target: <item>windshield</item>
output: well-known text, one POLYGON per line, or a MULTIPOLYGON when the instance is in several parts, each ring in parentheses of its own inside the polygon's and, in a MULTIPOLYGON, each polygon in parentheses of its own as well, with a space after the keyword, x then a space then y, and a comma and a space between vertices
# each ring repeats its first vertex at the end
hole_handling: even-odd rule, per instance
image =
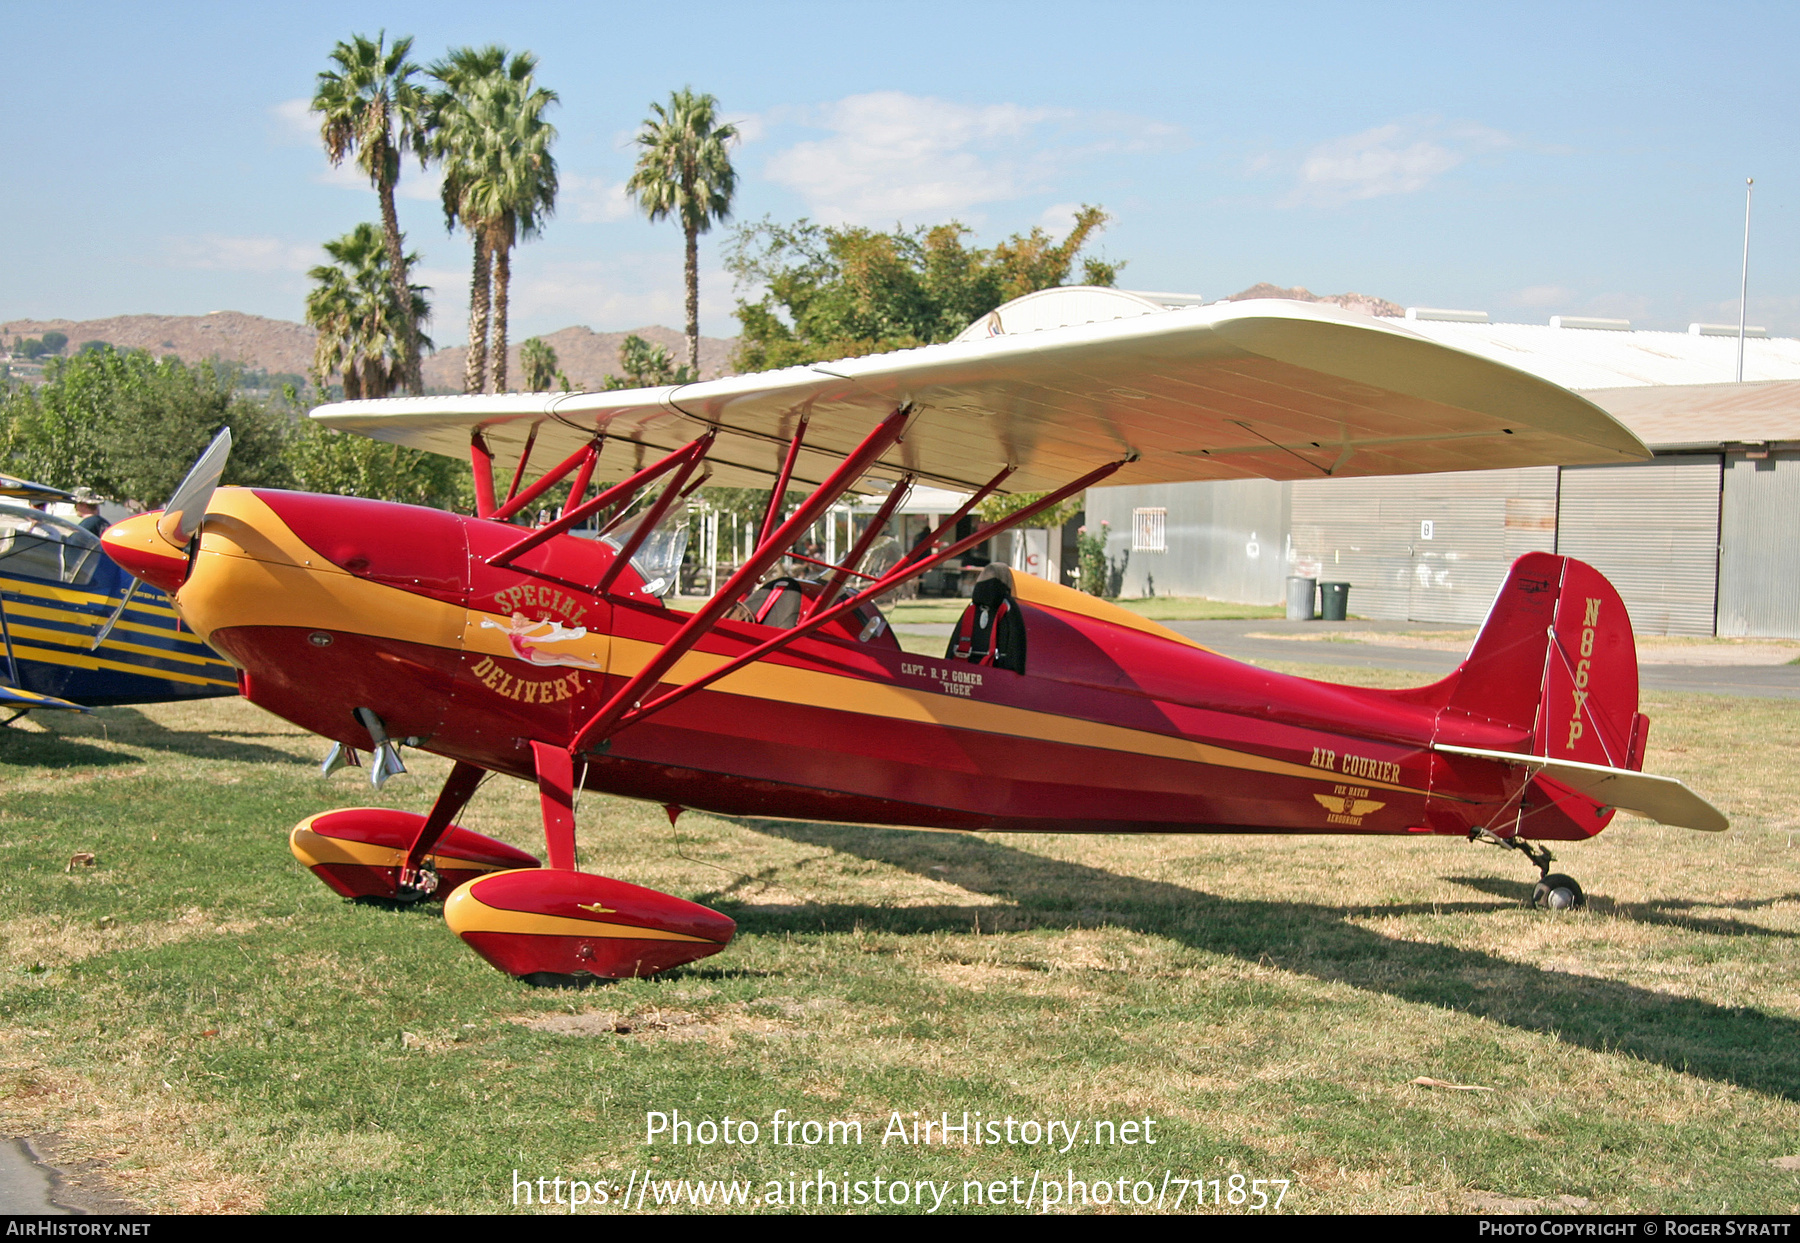
POLYGON ((82 586, 89 582, 100 562, 100 544, 97 538, 74 523, 28 507, 0 503, 0 572, 82 586))
MULTIPOLYGON (((631 559, 631 564, 644 580, 646 593, 665 597, 675 590, 689 538, 686 502, 678 502, 672 506, 660 524, 648 534, 631 559)), ((616 550, 624 546, 651 511, 647 510, 622 521, 602 535, 601 539, 616 550)))

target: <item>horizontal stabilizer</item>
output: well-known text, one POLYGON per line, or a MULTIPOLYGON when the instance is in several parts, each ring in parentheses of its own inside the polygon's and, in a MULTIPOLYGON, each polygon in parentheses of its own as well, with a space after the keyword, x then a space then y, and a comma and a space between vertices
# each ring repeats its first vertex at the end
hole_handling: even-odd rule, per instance
POLYGON ((1531 769, 1535 773, 1541 773, 1602 804, 1638 814, 1667 825, 1717 833, 1730 827, 1727 817, 1677 779, 1589 763, 1519 753, 1437 744, 1434 749, 1446 753, 1493 760, 1531 769))

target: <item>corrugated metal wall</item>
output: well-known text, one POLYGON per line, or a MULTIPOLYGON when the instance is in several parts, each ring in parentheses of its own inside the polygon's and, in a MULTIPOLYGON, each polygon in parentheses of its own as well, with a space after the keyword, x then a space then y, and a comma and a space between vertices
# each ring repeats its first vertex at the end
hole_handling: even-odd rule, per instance
POLYGON ((1618 588, 1640 633, 1706 635, 1719 634, 1800 637, 1800 453, 1782 451, 1758 462, 1739 453, 1665 455, 1645 464, 1562 469, 1555 468, 1293 483, 1241 481, 1089 490, 1086 521, 1111 523, 1110 555, 1122 595, 1173 594, 1256 603, 1279 602, 1293 562, 1317 561, 1319 578, 1351 582, 1350 610, 1364 617, 1479 624, 1512 560, 1530 550, 1558 551, 1595 564, 1618 588), (1166 508, 1166 553, 1131 552, 1133 509, 1166 508), (1432 523, 1432 539, 1422 539, 1421 523, 1432 523))
POLYGON ((1617 588, 1639 634, 1713 634, 1718 581, 1721 454, 1662 455, 1650 463, 1562 469, 1556 551, 1586 561, 1601 571, 1617 588))
POLYGON ((1319 579, 1350 582, 1349 609, 1354 614, 1371 618, 1477 623, 1483 620, 1511 562, 1527 551, 1552 549, 1555 539, 1556 467, 1513 470, 1298 482, 1293 485, 1292 525, 1296 572, 1310 571, 1315 561, 1319 579))
POLYGON ((1282 600, 1287 569, 1284 558, 1288 534, 1289 484, 1264 479, 1089 489, 1086 495, 1086 524, 1092 532, 1103 520, 1111 526, 1108 552, 1119 594, 1130 597, 1150 595, 1200 596, 1223 601, 1268 604, 1282 600), (1132 552, 1133 511, 1142 508, 1165 508, 1164 532, 1167 552, 1132 552))
POLYGON ((1726 455, 1723 477, 1717 618, 1718 634, 1800 638, 1800 499, 1800 453, 1782 451, 1757 460, 1738 452, 1726 455))

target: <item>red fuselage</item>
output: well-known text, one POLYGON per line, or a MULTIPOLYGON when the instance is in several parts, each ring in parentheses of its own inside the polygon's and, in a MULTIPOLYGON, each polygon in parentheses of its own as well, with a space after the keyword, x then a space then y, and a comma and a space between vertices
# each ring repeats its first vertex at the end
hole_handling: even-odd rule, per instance
MULTIPOLYGON (((1030 643, 1025 673, 904 652, 888 634, 863 643, 859 626, 827 627, 616 733, 576 763, 587 788, 720 813, 953 829, 1106 832, 1467 833, 1502 816, 1528 777, 1513 768, 1436 753, 1433 742, 1505 751, 1528 747, 1530 729, 1449 708, 1455 679, 1405 692, 1346 687, 1271 672, 1227 659, 1092 597, 1019 575, 1017 592, 1030 643)), ((365 750, 373 745, 354 710, 373 708, 396 741, 531 781, 534 741, 563 746, 689 617, 648 594, 627 566, 603 596, 593 592, 614 552, 599 541, 560 535, 501 570, 486 561, 520 537, 519 527, 420 508, 277 491, 225 489, 216 494, 191 568, 146 541, 138 518, 108 534, 109 551, 147 579, 186 573, 175 598, 188 623, 243 671, 243 691, 253 702, 315 733, 365 750)), ((666 675, 670 686, 688 682, 771 637, 768 626, 724 619, 666 675)), ((1542 809, 1522 832, 1546 839, 1588 837, 1607 821, 1591 806, 1542 809)))

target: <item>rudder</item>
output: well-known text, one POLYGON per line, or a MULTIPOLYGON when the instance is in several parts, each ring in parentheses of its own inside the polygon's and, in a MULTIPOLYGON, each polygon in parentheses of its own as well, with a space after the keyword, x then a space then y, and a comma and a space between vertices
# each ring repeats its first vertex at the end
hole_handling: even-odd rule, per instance
POLYGON ((1520 750, 1553 758, 1638 770, 1642 764, 1648 722, 1639 714, 1637 660, 1629 616, 1616 590, 1596 569, 1570 557, 1532 552, 1514 562, 1449 696, 1443 712, 1517 733, 1520 750))

